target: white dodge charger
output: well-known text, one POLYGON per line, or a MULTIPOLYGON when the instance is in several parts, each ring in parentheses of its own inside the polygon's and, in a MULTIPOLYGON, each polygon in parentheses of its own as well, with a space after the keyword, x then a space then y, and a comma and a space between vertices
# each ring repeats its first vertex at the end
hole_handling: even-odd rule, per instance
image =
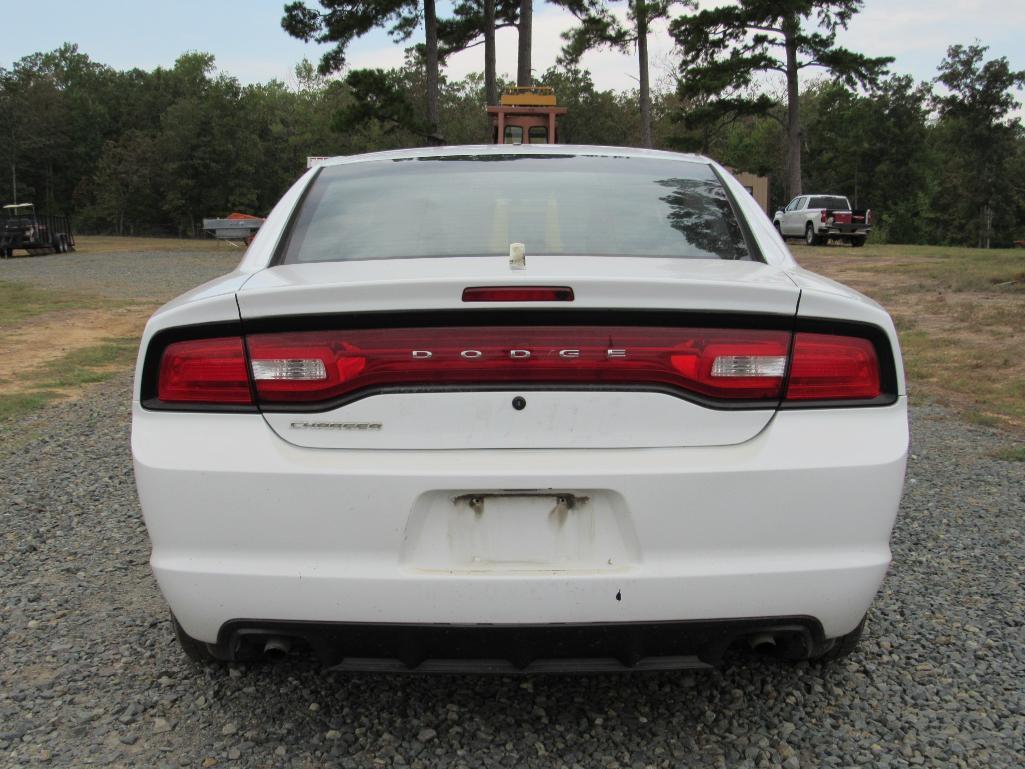
POLYGON ((800 268, 749 193, 723 168, 703 157, 617 148, 527 145, 419 149, 333 159, 307 173, 282 197, 235 271, 185 294, 154 313, 142 338, 134 393, 132 445, 138 489, 153 549, 151 563, 186 654, 198 660, 234 660, 308 652, 341 668, 508 671, 680 668, 716 664, 728 649, 756 647, 784 659, 831 659, 853 650, 890 560, 889 540, 902 490, 908 441, 904 376, 894 327, 885 310, 859 293, 800 268))

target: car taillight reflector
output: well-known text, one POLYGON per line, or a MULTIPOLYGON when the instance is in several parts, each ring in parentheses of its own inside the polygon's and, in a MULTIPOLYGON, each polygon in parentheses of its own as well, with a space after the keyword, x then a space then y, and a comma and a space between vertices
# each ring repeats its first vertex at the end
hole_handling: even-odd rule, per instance
POLYGON ((310 361, 321 360, 326 379, 276 377, 256 378, 255 386, 260 403, 314 403, 335 400, 376 388, 550 384, 555 385, 614 385, 676 389, 718 399, 739 400, 779 400, 790 336, 787 331, 648 327, 538 326, 534 327, 462 327, 375 329, 255 334, 246 337, 253 365, 280 366, 281 362, 303 362, 296 370, 305 372, 310 361))
POLYGON ((574 293, 572 287, 562 286, 519 286, 505 287, 467 287, 462 291, 462 302, 526 302, 559 301, 570 302, 574 301, 574 293))
POLYGON ((829 400, 874 399, 881 395, 879 360, 872 342, 865 338, 801 332, 795 336, 790 375, 785 397, 787 401, 798 400, 829 400))
POLYGON ((711 377, 782 377, 786 369, 787 356, 783 355, 771 356, 739 355, 717 356, 713 363, 711 377))
POLYGON ((251 404, 252 400, 242 339, 237 337, 226 337, 175 342, 170 344, 164 349, 160 363, 157 385, 157 395, 160 401, 167 403, 214 404, 251 404))
POLYGON ((324 362, 318 358, 311 359, 286 359, 252 360, 254 380, 324 380, 328 377, 324 362))

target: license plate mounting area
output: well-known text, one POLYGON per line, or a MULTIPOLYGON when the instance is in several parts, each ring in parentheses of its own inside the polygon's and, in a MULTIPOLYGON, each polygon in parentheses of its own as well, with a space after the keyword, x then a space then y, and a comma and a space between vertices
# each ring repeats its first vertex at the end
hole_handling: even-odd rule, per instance
POLYGON ((418 499, 407 524, 404 536, 402 559, 404 564, 418 569, 457 572, 600 572, 626 569, 639 559, 637 539, 622 495, 606 490, 532 490, 507 489, 503 490, 447 491, 428 492, 418 499))

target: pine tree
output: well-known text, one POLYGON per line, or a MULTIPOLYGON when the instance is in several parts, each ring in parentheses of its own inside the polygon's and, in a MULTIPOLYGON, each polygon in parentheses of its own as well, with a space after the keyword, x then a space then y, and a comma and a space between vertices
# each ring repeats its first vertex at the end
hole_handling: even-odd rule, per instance
POLYGON ((488 105, 498 104, 498 94, 495 35, 497 30, 510 27, 518 27, 520 0, 461 0, 454 5, 452 17, 439 21, 439 37, 441 41, 441 57, 443 61, 452 54, 483 44, 485 64, 484 68, 486 101, 488 105))
POLYGON ((641 144, 645 147, 652 147, 652 124, 648 56, 648 33, 651 22, 668 16, 671 7, 678 0, 552 0, 557 4, 567 8, 581 21, 579 26, 563 34, 563 38, 567 41, 560 58, 561 62, 570 65, 578 64, 583 54, 591 49, 607 47, 624 51, 635 45, 637 50, 639 70, 639 100, 641 144), (609 4, 620 1, 627 2, 627 24, 623 23, 612 11, 609 4))
POLYGON ((436 132, 439 121, 439 71, 438 22, 435 0, 336 0, 318 0, 323 12, 309 7, 299 0, 286 5, 282 26, 291 36, 304 40, 336 44, 322 58, 319 69, 324 74, 340 70, 345 64, 346 49, 353 40, 379 27, 386 27, 395 40, 404 41, 410 39, 422 19, 425 28, 424 56, 426 79, 426 109, 430 141, 441 141, 436 132))
POLYGON ((802 149, 799 92, 799 72, 810 67, 823 68, 848 87, 875 85, 893 59, 889 57, 871 58, 837 45, 836 36, 862 8, 862 0, 740 0, 738 4, 711 8, 677 18, 669 26, 682 54, 679 94, 683 100, 709 100, 713 106, 720 94, 727 94, 729 109, 738 114, 771 114, 771 100, 748 95, 747 91, 762 73, 777 72, 785 75, 787 112, 786 121, 788 184, 790 197, 802 194, 801 153, 802 149))

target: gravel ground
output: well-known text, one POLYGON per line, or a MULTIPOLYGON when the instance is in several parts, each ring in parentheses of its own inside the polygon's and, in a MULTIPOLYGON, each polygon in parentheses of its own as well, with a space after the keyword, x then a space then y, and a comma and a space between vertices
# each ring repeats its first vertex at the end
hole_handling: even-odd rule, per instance
POLYGON ((234 269, 242 257, 242 249, 237 252, 157 252, 79 253, 0 259, 0 281, 24 282, 43 288, 78 291, 111 299, 165 301, 197 285, 234 269))
POLYGON ((1025 764, 1025 598, 1023 594, 1025 465, 989 458, 1000 436, 956 421, 934 406, 914 409, 914 456, 895 541, 895 565, 874 607, 864 643, 851 659, 831 667, 787 666, 750 659, 716 671, 579 677, 445 677, 354 675, 320 671, 308 664, 198 668, 186 662, 175 645, 164 605, 147 567, 148 545, 138 509, 129 460, 129 379, 125 375, 93 389, 82 400, 53 406, 1 431, 0 508, 4 533, 0 562, 3 620, 0 630, 0 766, 117 766, 362 767, 366 766, 529 767, 1021 767, 1025 764))

